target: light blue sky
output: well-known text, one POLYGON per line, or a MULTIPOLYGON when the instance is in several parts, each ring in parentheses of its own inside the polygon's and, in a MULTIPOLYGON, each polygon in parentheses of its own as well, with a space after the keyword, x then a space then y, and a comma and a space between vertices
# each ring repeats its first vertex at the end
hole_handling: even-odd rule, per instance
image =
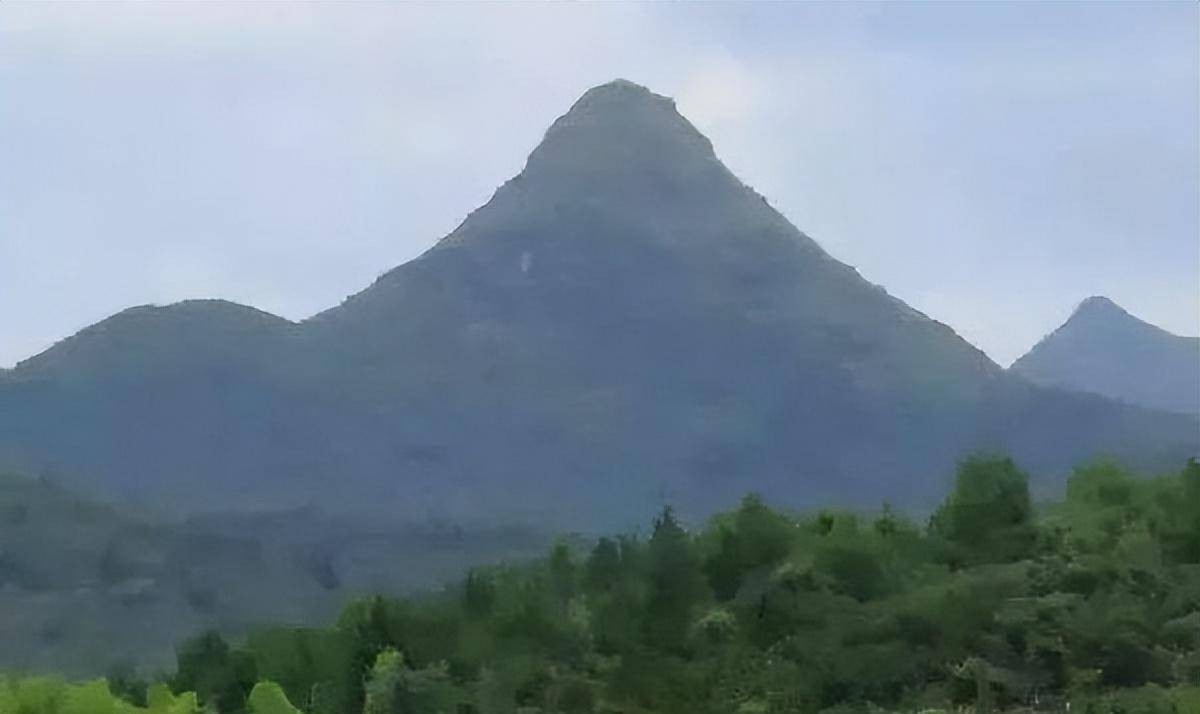
POLYGON ((679 109, 710 137, 724 162, 827 250, 1007 364, 1064 319, 1086 295, 1106 294, 1136 314, 1178 333, 1196 335, 1200 317, 1200 195, 1198 7, 1183 3, 598 5, 220 4, 0 4, 0 366, 7 366, 126 306, 220 296, 298 319, 329 306, 431 245, 516 171, 550 122, 589 86, 623 76, 677 98, 679 109))

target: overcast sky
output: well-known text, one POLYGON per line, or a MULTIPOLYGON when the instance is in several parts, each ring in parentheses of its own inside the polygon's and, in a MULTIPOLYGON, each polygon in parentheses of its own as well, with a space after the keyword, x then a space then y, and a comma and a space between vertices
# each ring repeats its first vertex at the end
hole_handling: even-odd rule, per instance
POLYGON ((1195 335, 1200 321, 1200 193, 1198 5, 1179 3, 1018 3, 647 5, 177 4, 0 4, 0 366, 9 366, 125 306, 221 296, 298 320, 335 303, 434 243, 519 169, 547 126, 589 87, 622 76, 676 98, 680 110, 708 135, 726 164, 834 255, 909 304, 946 323, 1005 366, 1060 323, 1084 296, 1105 294, 1137 315, 1177 333, 1195 335))

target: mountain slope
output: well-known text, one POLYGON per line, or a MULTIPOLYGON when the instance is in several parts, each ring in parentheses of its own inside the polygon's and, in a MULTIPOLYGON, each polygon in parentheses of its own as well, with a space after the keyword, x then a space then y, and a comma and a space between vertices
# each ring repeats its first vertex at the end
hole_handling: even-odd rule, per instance
MULTIPOLYGON (((395 517, 547 522, 576 528, 637 523, 667 499, 699 515, 751 489, 788 504, 929 505, 942 490, 956 460, 972 449, 1005 449, 1047 479, 1100 450, 1152 467, 1172 465, 1198 450, 1196 422, 1080 395, 1041 389, 1007 373, 943 325, 923 316, 828 255, 721 165, 708 141, 663 97, 621 80, 590 90, 550 128, 522 171, 437 245, 336 307, 297 325, 269 320, 248 332, 223 312, 215 342, 163 360, 148 383, 123 380, 120 369, 79 377, 90 368, 48 358, 17 368, 0 390, 0 450, 30 469, 51 465, 102 491, 117 482, 128 496, 152 490, 183 509, 276 502, 387 512, 395 517)), ((129 350, 102 344, 87 362, 121 365, 129 350)))
POLYGON ((218 495, 224 504, 254 490, 242 469, 268 455, 282 469, 295 462, 297 442, 309 437, 295 433, 296 416, 303 413, 294 389, 278 380, 279 365, 287 360, 294 324, 251 308, 217 300, 198 300, 162 307, 145 306, 128 309, 76 334, 0 376, 0 455, 8 467, 25 472, 49 472, 97 497, 204 504, 218 495))
POLYGON ((1185 413, 1200 414, 1200 338, 1177 336, 1138 319, 1105 297, 1092 297, 1083 301, 1067 321, 1014 363, 1010 369, 1035 383, 1091 392, 1134 404, 1185 413))
MULTIPOLYGON (((797 472, 806 468, 837 470, 858 457, 821 446, 846 443, 846 434, 888 431, 895 419, 874 406, 880 400, 896 411, 919 408, 908 401, 967 402, 977 399, 983 383, 1003 375, 983 354, 833 260, 726 170, 703 137, 675 111, 672 101, 620 81, 592 90, 552 126, 522 172, 426 255, 385 275, 371 288, 309 322, 320 343, 339 345, 354 368, 353 389, 406 403, 423 424, 394 423, 393 440, 447 455, 432 471, 455 474, 465 499, 487 487, 503 490, 522 478, 534 481, 562 473, 560 503, 572 502, 582 480, 596 502, 667 497, 677 500, 769 487, 790 490, 797 472), (457 428, 477 439, 471 450, 436 441, 457 428), (446 422, 427 435, 429 422, 446 422)), ((804 487, 814 496, 841 498, 848 487, 815 479, 804 487)))
POLYGON ((534 556, 549 537, 525 531, 452 532, 427 527, 409 528, 327 518, 315 511, 284 512, 252 517, 217 515, 176 523, 146 519, 144 515, 83 500, 51 483, 0 473, 0 619, 0 668, 7 670, 55 670, 90 676, 101 675, 115 665, 167 666, 180 639, 213 626, 238 635, 266 621, 327 622, 347 598, 364 593, 404 593, 438 588, 472 565, 534 556))
POLYGON ((522 172, 425 256, 392 271, 346 303, 311 320, 306 328, 344 349, 356 392, 390 395, 388 405, 407 404, 389 425, 389 440, 439 454, 438 461, 409 466, 469 499, 485 492, 499 505, 510 488, 543 494, 559 508, 618 510, 662 497, 700 509, 753 488, 788 501, 923 502, 955 459, 970 448, 1005 448, 1051 470, 1105 448, 1136 455, 1142 449, 1185 452, 1192 430, 1170 419, 1037 390, 1013 379, 946 327, 921 315, 834 260, 733 176, 716 158, 709 143, 676 111, 672 102, 629 83, 618 82, 589 91, 550 129, 522 172), (457 430, 472 434, 469 448, 441 439, 457 430))

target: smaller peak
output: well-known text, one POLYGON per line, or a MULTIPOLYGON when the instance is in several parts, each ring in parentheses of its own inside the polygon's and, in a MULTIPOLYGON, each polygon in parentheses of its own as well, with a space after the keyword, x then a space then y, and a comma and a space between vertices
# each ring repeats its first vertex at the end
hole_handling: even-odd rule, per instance
POLYGON ((127 308, 107 318, 102 323, 117 320, 151 319, 177 317, 203 317, 261 319, 272 321, 289 322, 286 319, 253 307, 223 299, 207 298, 193 298, 165 304, 144 304, 127 308))

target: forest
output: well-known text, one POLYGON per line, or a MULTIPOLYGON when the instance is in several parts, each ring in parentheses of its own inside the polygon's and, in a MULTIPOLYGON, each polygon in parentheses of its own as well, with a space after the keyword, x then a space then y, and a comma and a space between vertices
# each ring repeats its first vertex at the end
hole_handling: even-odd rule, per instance
POLYGON ((233 640, 207 631, 179 644, 174 672, 113 671, 107 678, 82 683, 18 673, 0 679, 0 714, 190 713, 245 714, 545 714, 961 712, 1062 712, 1146 714, 1200 712, 1200 464, 1191 459, 1179 472, 1147 478, 1106 460, 1075 468, 1060 502, 1034 503, 1026 473, 1007 456, 980 454, 960 462, 952 490, 929 518, 918 521, 886 506, 871 514, 829 510, 799 514, 775 509, 754 494, 693 530, 668 506, 645 532, 595 539, 563 538, 538 560, 476 568, 438 595, 406 599, 372 597, 348 602, 335 622, 324 628, 265 627, 233 640))

